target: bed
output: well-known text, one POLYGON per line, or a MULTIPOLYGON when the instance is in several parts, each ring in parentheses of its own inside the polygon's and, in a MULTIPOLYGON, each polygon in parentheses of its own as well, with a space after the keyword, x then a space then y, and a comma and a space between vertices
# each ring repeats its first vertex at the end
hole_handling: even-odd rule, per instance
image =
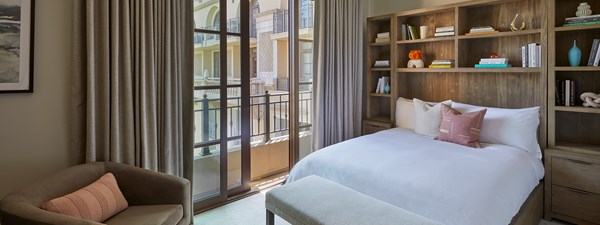
POLYGON ((544 175, 543 164, 538 157, 522 149, 505 145, 483 143, 483 149, 477 149, 435 140, 431 137, 417 134, 408 129, 394 128, 329 146, 310 155, 296 164, 290 173, 287 183, 312 175, 316 175, 333 181, 375 198, 389 203, 414 213, 448 225, 500 225, 515 224, 515 216, 526 207, 537 207, 524 204, 539 184, 544 175))

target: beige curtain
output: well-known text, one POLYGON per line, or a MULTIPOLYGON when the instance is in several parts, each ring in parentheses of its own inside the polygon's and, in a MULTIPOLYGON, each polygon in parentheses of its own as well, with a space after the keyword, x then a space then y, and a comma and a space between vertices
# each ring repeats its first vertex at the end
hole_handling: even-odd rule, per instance
POLYGON ((363 51, 363 27, 364 15, 363 11, 362 0, 322 0, 317 1, 315 45, 315 105, 313 137, 314 149, 316 150, 360 135, 362 104, 362 91, 363 51))
POLYGON ((188 107, 182 102, 190 99, 191 91, 186 85, 191 85, 191 57, 193 27, 190 23, 191 13, 191 1, 151 0, 74 0, 74 52, 73 67, 74 139, 72 144, 76 147, 85 150, 85 162, 106 161, 123 163, 179 176, 183 176, 184 146, 190 143, 182 136, 189 127, 183 123, 184 108, 188 107))

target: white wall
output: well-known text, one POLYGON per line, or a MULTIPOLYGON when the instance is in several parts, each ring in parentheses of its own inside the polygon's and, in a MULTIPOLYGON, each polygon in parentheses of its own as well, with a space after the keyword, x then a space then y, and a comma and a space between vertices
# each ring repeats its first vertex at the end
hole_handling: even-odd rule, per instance
POLYGON ((70 165, 78 163, 79 153, 69 152, 69 104, 71 68, 71 0, 36 0, 34 56, 34 94, 0 94, 0 198, 15 188, 57 171, 70 165))
POLYGON ((369 12, 368 16, 374 16, 393 13, 401 11, 414 9, 428 7, 432 6, 449 4, 459 2, 468 1, 466 0, 369 0, 369 12))

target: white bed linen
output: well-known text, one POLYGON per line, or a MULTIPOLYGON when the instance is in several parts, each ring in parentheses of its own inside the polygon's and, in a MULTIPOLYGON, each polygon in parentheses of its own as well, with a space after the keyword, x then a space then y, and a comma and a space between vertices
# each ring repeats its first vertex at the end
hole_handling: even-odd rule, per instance
POLYGON ((420 215, 448 225, 504 225, 509 224, 529 195, 543 177, 544 171, 541 161, 522 149, 496 144, 483 144, 482 150, 435 140, 426 136, 417 134, 405 129, 397 128, 361 137, 327 147, 308 156, 299 162, 292 170, 288 179, 288 183, 310 175, 317 175, 341 184, 360 192, 420 215))

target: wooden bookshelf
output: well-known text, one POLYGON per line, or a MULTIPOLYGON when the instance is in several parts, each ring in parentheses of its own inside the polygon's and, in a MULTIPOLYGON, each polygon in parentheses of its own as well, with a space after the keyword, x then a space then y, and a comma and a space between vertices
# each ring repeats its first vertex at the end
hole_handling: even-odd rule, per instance
MULTIPOLYGON (((588 209, 599 209, 599 204, 575 200, 567 201, 554 198, 560 191, 553 183, 553 173, 561 173, 565 172, 585 174, 585 171, 565 168, 559 168, 561 172, 556 172, 552 162, 558 158, 581 157, 575 162, 592 163, 583 165, 597 165, 592 161, 588 162, 587 159, 597 158, 600 154, 600 139, 597 134, 600 130, 600 109, 589 108, 583 107, 580 103, 575 106, 562 106, 556 104, 557 90, 557 80, 578 80, 578 93, 574 93, 575 99, 579 99, 579 95, 584 92, 600 92, 600 67, 587 66, 593 40, 600 38, 600 25, 563 26, 566 17, 574 17, 578 5, 583 1, 567 0, 550 0, 548 6, 548 43, 549 47, 548 58, 548 146, 550 154, 546 157, 545 219, 549 220, 554 218, 577 224, 597 224, 600 220, 594 218, 588 209), (582 52, 581 65, 574 67, 570 67, 568 59, 568 53, 575 39, 582 52), (569 205, 578 210, 574 211, 552 207, 557 204, 569 205)), ((598 198, 598 193, 592 193, 581 187, 569 187, 578 195, 584 195, 588 198, 598 198)), ((588 2, 596 15, 600 11, 600 1, 588 2)), ((589 181, 581 181, 582 186, 588 185, 589 181)), ((598 173, 598 169, 591 169, 588 171, 598 173)))
POLYGON ((389 57, 393 70, 378 71, 367 69, 366 79, 367 113, 365 121, 384 121, 393 124, 397 97, 418 98, 428 101, 442 101, 450 99, 461 102, 492 107, 517 108, 540 106, 542 113, 541 137, 540 141, 542 146, 546 146, 547 79, 547 67, 546 63, 539 68, 522 68, 521 46, 531 43, 539 43, 542 47, 542 63, 547 60, 547 26, 546 0, 477 0, 400 12, 394 14, 368 18, 367 57, 367 68, 372 68, 374 60, 389 57), (493 52, 508 58, 512 68, 474 68, 481 58, 489 57, 493 52), (409 40, 402 40, 402 24, 408 24, 416 27, 428 25, 428 33, 425 39, 409 40), (388 32, 388 24, 392 39, 389 54, 372 45, 377 32, 388 32), (379 76, 390 74, 392 93, 388 95, 372 94, 379 76), (425 68, 407 68, 408 54, 412 50, 422 50, 425 68), (465 35, 472 27, 490 25, 500 32, 493 34, 469 36, 465 35), (510 30, 510 23, 516 13, 521 14, 519 18, 525 22, 527 26, 525 30, 514 32, 510 30), (455 26, 455 36, 435 37, 435 27, 455 26), (447 69, 437 68, 426 68, 436 59, 453 60, 452 67, 447 69))

